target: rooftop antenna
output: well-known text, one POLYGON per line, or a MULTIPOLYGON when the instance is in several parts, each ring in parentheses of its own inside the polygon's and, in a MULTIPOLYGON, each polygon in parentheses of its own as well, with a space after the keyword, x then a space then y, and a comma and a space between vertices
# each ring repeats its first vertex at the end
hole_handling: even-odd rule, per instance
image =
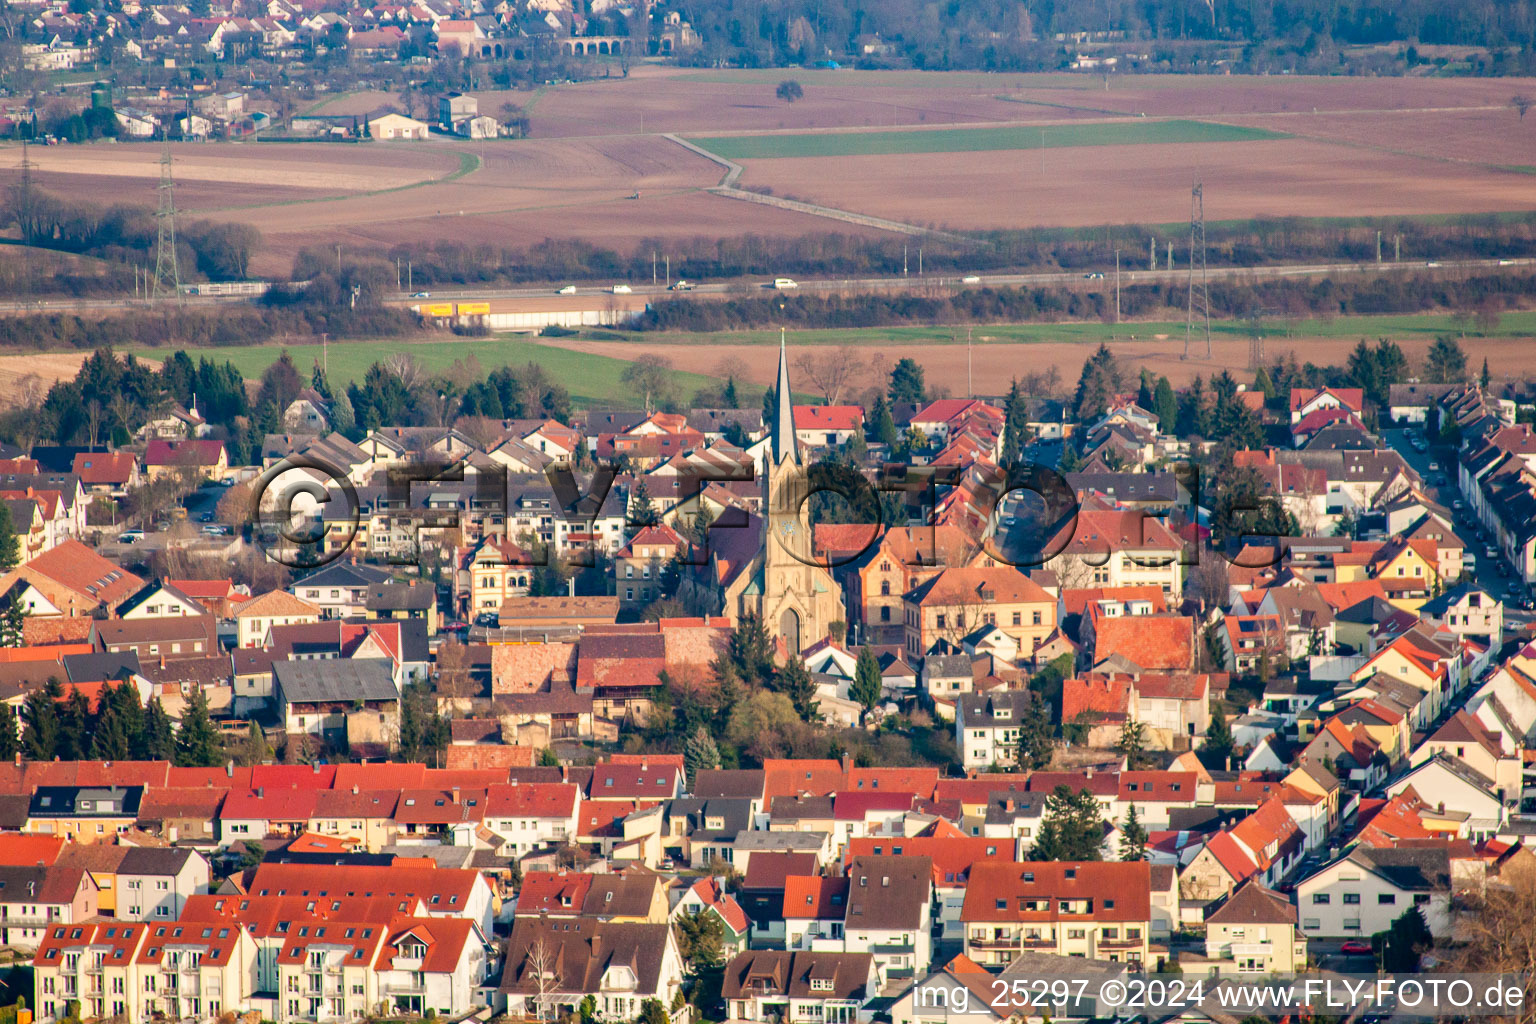
POLYGON ((157 301, 167 297, 181 300, 181 286, 176 250, 175 227, 174 181, 172 175, 172 157, 168 128, 162 128, 163 142, 160 165, 159 199, 156 217, 158 230, 157 237, 157 255, 150 300, 157 301))
POLYGON ((1211 357, 1211 344, 1205 226, 1203 207, 1203 184, 1197 181, 1192 188, 1188 274, 1188 299, 1186 337, 1183 358, 1187 359, 1191 340, 1198 328, 1204 331, 1207 358, 1211 357))

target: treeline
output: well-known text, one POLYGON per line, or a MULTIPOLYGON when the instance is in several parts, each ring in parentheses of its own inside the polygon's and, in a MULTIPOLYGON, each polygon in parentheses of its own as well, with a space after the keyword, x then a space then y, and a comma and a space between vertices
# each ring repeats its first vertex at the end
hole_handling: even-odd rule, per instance
POLYGON ((721 63, 757 66, 809 63, 833 55, 863 55, 863 41, 876 35, 886 51, 875 58, 860 56, 860 63, 898 62, 931 69, 1041 70, 1065 66, 1071 54, 1052 38, 1058 33, 1113 33, 1118 38, 1186 43, 1204 41, 1250 45, 1285 44, 1301 57, 1346 46, 1407 41, 1531 50, 1536 13, 1531 0, 1212 0, 1045 0, 1024 6, 1004 0, 953 0, 939 9, 924 0, 886 0, 878 5, 845 0, 710 0, 687 8, 687 16, 702 38, 702 47, 689 58, 703 67, 721 63))
MULTIPOLYGON (((37 187, 18 183, 7 189, 5 207, 0 213, 0 226, 16 228, 22 244, 132 264, 150 263, 159 238, 155 210, 147 206, 120 204, 102 206, 58 196, 37 187)), ((182 273, 190 278, 200 275, 211 280, 241 280, 247 277, 251 258, 262 242, 258 230, 246 224, 179 220, 177 227, 177 256, 182 273)))
MULTIPOLYGON (((417 287, 579 280, 650 281, 654 267, 659 281, 670 267, 671 278, 716 280, 785 274, 832 277, 891 276, 922 271, 929 276, 952 276, 975 272, 1051 269, 1107 269, 1119 249, 1126 268, 1146 268, 1151 241, 1157 241, 1157 267, 1167 268, 1167 245, 1173 242, 1175 267, 1185 267, 1188 257, 1187 231, 1174 233, 1133 225, 1101 228, 992 231, 961 240, 876 238, 834 233, 787 237, 745 236, 642 241, 627 253, 584 241, 548 239, 524 248, 444 242, 398 246, 388 252, 390 261, 409 266, 410 282, 417 287)), ((1472 216, 1436 223, 1384 217, 1342 226, 1289 217, 1207 225, 1207 258, 1214 265, 1256 265, 1296 261, 1374 261, 1379 230, 1385 258, 1391 260, 1399 247, 1404 259, 1427 260, 1536 256, 1536 212, 1511 216, 1472 216)), ((302 280, 335 264, 333 254, 307 249, 295 260, 295 277, 302 280)))
POLYGON ((257 307, 245 306, 209 310, 181 308, 159 309, 92 318, 69 314, 44 314, 0 318, 0 347, 46 350, 57 349, 228 347, 270 343, 275 337, 316 337, 326 333, 333 339, 351 337, 395 337, 420 332, 420 322, 411 312, 396 309, 332 307, 317 305, 257 307))
MULTIPOLYGON (((1104 319, 1114 316, 1114 297, 1107 289, 1090 292, 1068 287, 1042 288, 969 288, 945 295, 912 293, 829 295, 776 293, 711 301, 660 300, 635 323, 640 330, 727 331, 783 324, 799 327, 867 327, 922 323, 989 323, 1104 319)), ((1487 274, 1453 280, 1385 275, 1362 281, 1280 279, 1260 281, 1221 281, 1210 284, 1211 317, 1271 321, 1320 317, 1451 310, 1486 322, 1504 310, 1528 307, 1536 294, 1536 276, 1487 274)), ((1182 282, 1125 286, 1120 294, 1122 317, 1147 319, 1182 316, 1187 303, 1187 286, 1182 282)))

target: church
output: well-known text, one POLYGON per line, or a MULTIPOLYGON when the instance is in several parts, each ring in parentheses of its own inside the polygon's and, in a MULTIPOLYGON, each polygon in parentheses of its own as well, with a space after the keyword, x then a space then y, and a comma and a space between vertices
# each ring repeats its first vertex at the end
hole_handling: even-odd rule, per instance
POLYGON ((726 616, 734 627, 745 615, 757 614, 772 639, 782 642, 785 651, 795 655, 827 636, 834 623, 844 622, 845 614, 839 585, 825 566, 813 564, 807 470, 794 429, 792 398, 785 347, 781 338, 774 418, 759 470, 762 483, 762 515, 743 514, 733 522, 729 512, 709 530, 709 547, 704 564, 697 566, 692 598, 705 611, 726 616))

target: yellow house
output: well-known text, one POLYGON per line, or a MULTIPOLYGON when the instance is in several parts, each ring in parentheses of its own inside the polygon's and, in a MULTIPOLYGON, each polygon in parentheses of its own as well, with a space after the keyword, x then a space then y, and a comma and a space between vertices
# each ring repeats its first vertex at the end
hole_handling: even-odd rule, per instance
POLYGON ((1282 779, 1287 784, 1308 794, 1319 797, 1323 800, 1328 812, 1328 827, 1331 832, 1337 825, 1339 818, 1339 800, 1342 787, 1340 781, 1322 765, 1306 761, 1282 779))
POLYGON ((116 915, 117 872, 130 847, 104 843, 68 843, 61 852, 56 866, 68 868, 79 868, 89 873, 97 888, 97 905, 99 913, 116 915))
POLYGON ((1409 633, 1397 638, 1381 650, 1351 675, 1351 681, 1360 682, 1380 673, 1407 684, 1425 693, 1425 713, 1429 721, 1437 718, 1452 687, 1445 663, 1439 653, 1424 649, 1414 642, 1413 634, 1409 633))
POLYGON ((1392 605, 1414 613, 1445 584, 1441 576, 1438 548, 1433 539, 1414 540, 1395 538, 1384 542, 1355 542, 1349 552, 1339 552, 1334 558, 1336 583, 1346 583, 1375 578, 1381 583, 1392 605))
POLYGON ((23 831, 37 834, 56 835, 78 844, 112 843, 117 835, 135 826, 143 791, 143 786, 39 786, 32 794, 23 831))
POLYGON ((376 852, 395 842, 399 830, 393 820, 400 789, 360 790, 354 786, 351 790, 337 789, 317 791, 314 812, 308 823, 308 830, 319 835, 358 842, 363 850, 376 852))

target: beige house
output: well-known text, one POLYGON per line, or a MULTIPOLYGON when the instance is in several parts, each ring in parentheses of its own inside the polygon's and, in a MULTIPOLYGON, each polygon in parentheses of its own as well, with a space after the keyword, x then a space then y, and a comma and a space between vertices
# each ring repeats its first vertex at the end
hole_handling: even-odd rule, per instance
POLYGON ((1206 916, 1206 958, 1215 961, 1231 961, 1236 973, 1296 973, 1306 966, 1307 942, 1297 932, 1296 908, 1283 896, 1263 886, 1256 880, 1248 880, 1206 916))
POLYGON ((424 140, 428 138, 429 127, 426 123, 395 113, 389 113, 370 120, 370 131, 373 138, 386 141, 399 140, 424 140))
POLYGON ((319 622, 323 611, 316 605, 281 590, 264 594, 244 603, 236 613, 237 645, 244 648, 265 646, 271 627, 277 625, 310 624, 319 622))
POLYGON ((958 646, 964 637, 988 625, 996 628, 1017 642, 1021 655, 1031 654, 1056 628, 1057 601, 1038 584, 1014 567, 946 568, 904 595, 903 608, 905 632, 904 645, 909 659, 923 656, 942 640, 958 646))

